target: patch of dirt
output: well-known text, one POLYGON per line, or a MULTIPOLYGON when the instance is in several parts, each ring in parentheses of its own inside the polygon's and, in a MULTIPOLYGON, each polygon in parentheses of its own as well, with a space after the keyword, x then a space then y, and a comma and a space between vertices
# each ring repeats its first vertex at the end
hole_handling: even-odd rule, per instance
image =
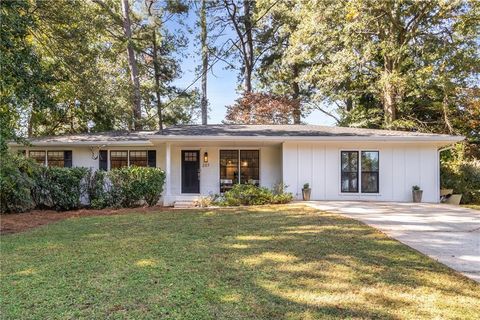
POLYGON ((162 211, 173 210, 172 208, 159 206, 155 206, 151 207, 128 208, 116 209, 103 209, 99 210, 89 209, 84 209, 60 212, 52 210, 34 210, 25 213, 11 214, 4 214, 0 215, 0 234, 2 235, 20 232, 35 228, 43 225, 70 218, 75 218, 87 216, 115 215, 133 213, 142 213, 140 214, 162 211))

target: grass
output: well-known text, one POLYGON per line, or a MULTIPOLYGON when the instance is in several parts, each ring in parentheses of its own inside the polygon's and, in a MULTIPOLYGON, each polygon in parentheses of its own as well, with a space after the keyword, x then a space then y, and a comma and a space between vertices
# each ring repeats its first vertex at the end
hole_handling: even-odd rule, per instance
POLYGON ((90 319, 94 318, 129 319, 300 319, 335 318, 428 319, 437 318, 478 319, 480 312, 480 286, 412 249, 357 221, 299 206, 274 206, 254 208, 160 212, 156 213, 74 218, 23 233, 1 236, 1 319, 90 319))
POLYGON ((480 204, 470 204, 468 205, 463 205, 461 206, 467 207, 473 209, 480 210, 480 204))

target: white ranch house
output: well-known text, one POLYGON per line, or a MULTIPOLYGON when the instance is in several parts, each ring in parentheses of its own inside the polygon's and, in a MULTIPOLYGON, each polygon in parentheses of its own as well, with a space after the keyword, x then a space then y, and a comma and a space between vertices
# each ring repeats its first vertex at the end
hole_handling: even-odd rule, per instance
POLYGON ((270 188, 279 183, 284 183, 298 200, 302 197, 301 189, 305 183, 309 183, 312 190, 311 200, 361 200, 410 202, 412 186, 417 185, 423 189, 423 201, 435 203, 440 201, 439 151, 465 138, 457 136, 396 131, 303 125, 182 125, 165 128, 162 133, 153 131, 129 132, 114 132, 68 135, 30 139, 31 146, 27 147, 11 144, 12 148, 46 165, 75 166, 106 170, 125 165, 154 166, 162 168, 166 173, 166 183, 162 200, 164 205, 172 205, 177 201, 193 201, 202 196, 224 192, 236 183, 251 183, 270 188))

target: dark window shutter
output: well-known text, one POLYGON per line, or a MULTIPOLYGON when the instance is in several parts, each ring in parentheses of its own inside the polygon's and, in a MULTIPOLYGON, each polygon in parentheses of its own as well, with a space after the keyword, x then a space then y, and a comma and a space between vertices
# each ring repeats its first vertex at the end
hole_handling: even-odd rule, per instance
POLYGON ((100 150, 99 153, 99 169, 105 171, 109 170, 108 169, 108 154, 107 150, 100 150))
POLYGON ((72 151, 64 151, 64 167, 72 168, 72 151))
POLYGON ((156 167, 156 150, 149 150, 148 153, 148 167, 156 167))

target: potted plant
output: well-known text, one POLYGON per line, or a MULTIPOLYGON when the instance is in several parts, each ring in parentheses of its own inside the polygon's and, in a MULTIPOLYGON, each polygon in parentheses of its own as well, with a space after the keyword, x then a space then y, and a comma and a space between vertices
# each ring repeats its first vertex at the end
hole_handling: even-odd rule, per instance
POLYGON ((302 191, 303 200, 305 201, 309 201, 310 199, 311 192, 311 188, 309 187, 309 183, 305 183, 303 186, 302 191))
POLYGON ((423 190, 421 190, 419 186, 416 185, 412 187, 412 191, 413 201, 415 203, 420 203, 422 199, 423 190))

